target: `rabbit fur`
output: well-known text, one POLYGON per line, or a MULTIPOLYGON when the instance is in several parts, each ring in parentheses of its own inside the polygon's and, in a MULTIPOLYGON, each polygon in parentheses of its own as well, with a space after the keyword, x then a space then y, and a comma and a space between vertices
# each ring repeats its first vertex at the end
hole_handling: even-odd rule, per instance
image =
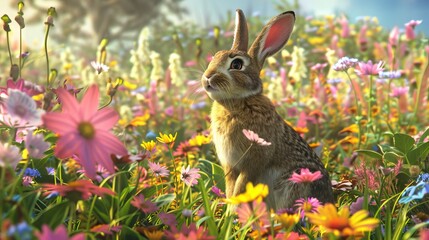
POLYGON ((273 18, 266 24, 253 43, 248 49, 248 33, 246 20, 242 11, 238 9, 236 13, 236 23, 233 43, 231 49, 217 52, 209 64, 201 79, 202 85, 210 98, 214 100, 211 112, 211 129, 216 152, 225 173, 226 194, 228 198, 243 193, 248 182, 255 184, 262 183, 268 185, 269 191, 266 201, 269 206, 274 209, 292 208, 298 198, 316 197, 323 203, 334 201, 331 184, 328 173, 317 155, 293 128, 289 126, 277 112, 271 100, 262 94, 262 82, 259 75, 266 58, 278 52, 287 42, 292 32, 295 20, 295 14, 291 11, 285 12, 273 18), (302 168, 308 168, 311 172, 320 171, 323 175, 321 179, 308 183, 294 183, 288 180, 294 172, 299 173, 302 168), (251 130, 272 144, 268 146, 261 146, 255 143, 248 149, 251 143, 242 132, 243 128, 251 130))

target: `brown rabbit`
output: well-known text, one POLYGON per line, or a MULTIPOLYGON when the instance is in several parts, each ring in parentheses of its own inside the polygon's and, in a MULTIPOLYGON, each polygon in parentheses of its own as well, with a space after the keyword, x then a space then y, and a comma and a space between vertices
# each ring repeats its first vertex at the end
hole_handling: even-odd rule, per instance
POLYGON ((276 111, 274 106, 270 100, 262 94, 262 82, 259 75, 265 59, 280 50, 290 37, 296 17, 292 11, 285 12, 273 18, 267 23, 248 50, 248 33, 246 20, 242 11, 237 9, 234 38, 231 50, 224 50, 216 53, 202 77, 202 84, 209 97, 214 100, 211 113, 213 139, 219 159, 226 175, 226 193, 227 197, 235 196, 245 191, 245 186, 249 181, 254 184, 263 183, 269 186, 269 194, 266 201, 271 208, 280 209, 292 207, 298 198, 315 197, 324 203, 334 201, 329 175, 315 153, 293 128, 286 124, 283 119, 276 111), (324 177, 312 183, 294 183, 287 179, 295 172, 299 174, 302 168, 308 168, 311 172, 320 171, 324 177), (243 133, 243 129, 250 129, 267 141, 273 143, 269 146, 260 146, 255 143, 245 155, 250 143, 243 133))

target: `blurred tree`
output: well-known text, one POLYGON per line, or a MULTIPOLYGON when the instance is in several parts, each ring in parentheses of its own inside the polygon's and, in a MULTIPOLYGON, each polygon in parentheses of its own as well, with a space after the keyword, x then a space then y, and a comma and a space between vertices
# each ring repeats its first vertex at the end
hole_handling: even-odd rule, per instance
MULTIPOLYGON (((108 38, 110 42, 117 40, 131 40, 136 38, 143 27, 152 23, 165 23, 165 27, 174 20, 173 17, 180 17, 187 11, 180 4, 183 0, 90 0, 86 1, 78 0, 58 0, 54 1, 38 0, 24 0, 27 9, 35 9, 35 13, 31 16, 26 16, 26 20, 30 23, 39 22, 43 22, 46 16, 47 9, 51 6, 55 7, 58 15, 54 22, 56 29, 52 32, 52 36, 60 42, 66 43, 72 40, 84 40, 88 45, 88 39, 97 44, 104 38, 108 38)), ((13 0, 11 5, 15 7, 19 0, 13 0)))

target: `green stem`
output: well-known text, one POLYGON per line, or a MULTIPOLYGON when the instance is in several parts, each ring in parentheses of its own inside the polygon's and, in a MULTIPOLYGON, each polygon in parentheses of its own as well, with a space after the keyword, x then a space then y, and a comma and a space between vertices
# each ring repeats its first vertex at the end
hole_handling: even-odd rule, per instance
POLYGON ((217 236, 218 234, 217 227, 215 221, 215 220, 212 209, 211 208, 208 196, 206 191, 205 190, 207 189, 202 179, 200 179, 199 178, 198 183, 200 189, 203 202, 203 206, 205 211, 206 216, 208 216, 207 221, 209 232, 211 236, 217 236))
POLYGON ((369 89, 368 106, 368 114, 367 112, 368 118, 368 123, 371 124, 371 116, 372 118, 371 110, 372 104, 373 90, 372 92, 373 78, 371 74, 369 84, 369 89))
POLYGON ((10 46, 10 39, 9 32, 6 32, 7 45, 8 49, 9 57, 11 66, 12 68, 13 63, 11 51, 10 46))
POLYGON ((20 28, 20 37, 19 35, 20 40, 18 41, 20 41, 20 45, 19 60, 19 78, 21 78, 22 64, 22 28, 20 28))
POLYGON ((362 128, 360 122, 360 121, 362 118, 362 113, 361 106, 359 103, 357 93, 352 80, 350 76, 347 71, 345 71, 346 75, 347 75, 353 90, 355 103, 357 110, 357 114, 356 123, 358 126, 358 140, 359 140, 358 144, 358 148, 359 150, 361 146, 362 132, 362 128))
POLYGON ((76 208, 76 204, 75 202, 71 202, 70 213, 69 212, 68 228, 68 233, 71 233, 73 229, 73 223, 75 216, 76 208))
POLYGON ((47 66, 46 64, 47 80, 47 87, 50 87, 51 85, 49 77, 50 76, 50 72, 48 51, 48 38, 50 27, 50 26, 48 23, 46 30, 44 40, 44 47, 46 60, 47 66))

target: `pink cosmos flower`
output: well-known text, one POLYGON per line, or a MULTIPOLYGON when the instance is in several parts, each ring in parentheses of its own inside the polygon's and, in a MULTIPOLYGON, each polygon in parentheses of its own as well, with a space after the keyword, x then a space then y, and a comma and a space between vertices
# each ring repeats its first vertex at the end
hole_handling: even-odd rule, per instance
POLYGON ((44 141, 44 137, 43 134, 39 133, 33 135, 33 131, 29 131, 27 135, 25 141, 25 146, 27 150, 30 157, 39 159, 44 157, 44 152, 48 150, 50 146, 50 143, 44 141))
POLYGON ((182 165, 181 174, 181 180, 183 180, 185 184, 189 186, 193 186, 199 182, 197 180, 202 176, 198 173, 199 169, 197 168, 190 168, 190 166, 189 166, 185 169, 182 165))
POLYGON ((84 167, 86 175, 91 178, 96 177, 96 165, 97 163, 107 169, 110 173, 114 173, 114 165, 111 159, 111 154, 126 155, 127 151, 123 144, 112 134, 108 131, 118 122, 118 115, 112 108, 105 108, 98 111, 99 96, 99 92, 96 85, 92 85, 87 91, 80 104, 69 92, 62 88, 57 89, 58 96, 62 103, 62 113, 53 112, 45 114, 42 118, 45 125, 48 129, 58 134, 59 138, 54 153, 56 157, 63 158, 67 158, 75 154, 79 157, 79 163, 84 167))
POLYGON ((383 65, 385 64, 381 61, 376 65, 373 64, 371 60, 370 59, 367 63, 361 62, 358 63, 358 65, 355 70, 356 74, 361 75, 359 76, 372 75, 379 75, 379 72, 383 70, 383 65))
POLYGON ((389 44, 392 46, 397 46, 399 38, 399 28, 395 26, 391 31, 389 35, 389 44))
POLYGON ((295 183, 306 183, 313 182, 319 179, 323 176, 320 171, 317 171, 313 173, 307 168, 302 168, 300 174, 297 174, 295 171, 292 175, 288 180, 289 180, 295 183))
POLYGON ((243 133, 246 137, 248 139, 252 142, 253 142, 261 146, 267 146, 271 145, 271 142, 268 142, 264 140, 265 139, 259 137, 256 133, 250 130, 244 129, 242 131, 243 133))
POLYGON ((180 230, 175 226, 171 227, 171 229, 165 231, 165 238, 169 240, 189 240, 193 239, 206 240, 214 240, 215 238, 214 236, 210 236, 207 230, 202 226, 197 227, 195 223, 191 223, 189 227, 185 224, 183 224, 180 230))
POLYGON ((2 144, 4 143, 0 142, 0 167, 11 166, 13 170, 14 169, 15 169, 17 165, 22 158, 20 153, 20 149, 15 146, 7 144, 9 143, 2 144))
POLYGON ((165 177, 169 176, 169 171, 166 166, 163 166, 158 163, 156 163, 149 161, 148 163, 150 170, 155 176, 160 177, 165 177))
POLYGON ((267 230, 266 226, 269 226, 270 224, 267 207, 265 203, 266 202, 262 202, 254 201, 250 203, 243 203, 238 206, 236 210, 238 216, 238 220, 243 226, 248 223, 249 220, 254 219, 255 219, 254 224, 253 222, 252 227, 255 231, 256 230, 263 232, 266 232, 267 230))
POLYGON ((43 225, 41 230, 43 231, 39 232, 34 233, 38 239, 49 240, 56 240, 60 239, 67 240, 82 240, 86 239, 84 233, 80 233, 73 236, 69 238, 68 235, 67 230, 65 226, 61 224, 53 231, 50 229, 48 225, 43 225))
POLYGON ((147 214, 152 213, 158 210, 159 209, 157 205, 151 201, 149 200, 145 200, 144 195, 140 194, 140 195, 134 197, 132 201, 131 200, 131 205, 132 205, 141 211, 147 214))

